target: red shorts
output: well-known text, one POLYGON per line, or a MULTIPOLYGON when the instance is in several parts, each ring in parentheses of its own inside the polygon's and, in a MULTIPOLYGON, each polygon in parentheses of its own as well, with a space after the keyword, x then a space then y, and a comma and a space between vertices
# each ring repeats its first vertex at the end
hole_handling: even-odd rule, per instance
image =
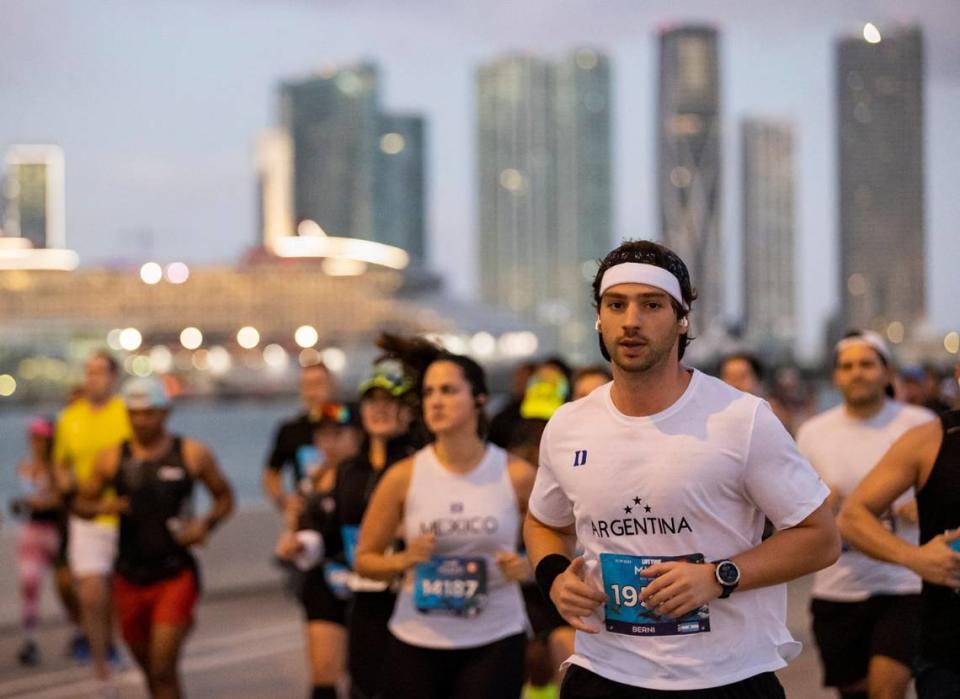
POLYGON ((149 638, 152 627, 161 624, 180 626, 189 626, 193 619, 193 610, 198 598, 195 573, 191 570, 187 568, 177 576, 148 585, 136 585, 118 574, 113 576, 113 599, 122 635, 128 645, 144 644, 149 638))

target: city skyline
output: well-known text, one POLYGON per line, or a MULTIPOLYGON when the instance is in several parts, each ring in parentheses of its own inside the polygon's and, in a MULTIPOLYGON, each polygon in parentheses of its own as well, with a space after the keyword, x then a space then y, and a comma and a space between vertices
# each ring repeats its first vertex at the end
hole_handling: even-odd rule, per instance
MULTIPOLYGON (((885 32, 901 14, 894 2, 857 3, 840 8, 818 3, 760 18, 744 3, 732 3, 721 13, 705 2, 686 2, 680 11, 667 3, 649 3, 642 11, 618 2, 600 12, 575 4, 556 17, 545 4, 533 3, 521 18, 497 4, 480 17, 464 4, 435 11, 415 3, 403 17, 376 3, 322 12, 304 3, 245 3, 235 10, 220 2, 202 2, 167 13, 154 3, 104 14, 83 12, 78 3, 40 3, 9 3, 19 34, 5 36, 0 88, 24 108, 0 116, 0 142, 53 141, 67 148, 68 244, 78 249, 87 263, 120 257, 188 257, 197 261, 237 259, 251 239, 257 211, 250 187, 255 134, 270 123, 268 94, 279 77, 299 73, 326 57, 344 63, 372 53, 386 73, 386 106, 392 111, 423 111, 430 117, 431 266, 446 275, 455 293, 475 290, 474 200, 470 82, 472 67, 509 48, 523 45, 530 53, 556 54, 585 44, 610 54, 614 75, 615 237, 652 235, 655 230, 652 148, 656 31, 667 18, 715 23, 723 43, 724 181, 735 182, 738 168, 733 120, 745 114, 796 116, 797 132, 800 306, 805 347, 819 349, 819 326, 840 301, 826 280, 837 278, 833 135, 833 43, 840 34, 853 34, 870 18, 885 32), (185 27, 182 51, 167 56, 146 26, 185 27), (79 57, 70 52, 70 71, 85 70, 89 80, 65 82, 65 65, 58 57, 87 35, 104 38, 79 57), (333 31, 319 56, 314 43, 291 40, 319 24, 333 31), (224 30, 247 32, 257 51, 242 51, 225 41, 224 30), (270 33, 282 29, 284 51, 268 50, 270 33), (475 30, 468 42, 449 29, 469 25, 475 30), (155 110, 154 92, 178 111, 155 110), (410 39, 399 44, 379 40, 399 32, 410 39), (128 68, 114 60, 118 51, 133 57, 128 68), (778 39, 760 49, 755 39, 770 36, 778 39), (201 86, 223 84, 216 92, 201 86), (20 74, 28 64, 30 81, 20 74)), ((960 292, 946 262, 960 252, 951 229, 960 212, 947 172, 960 156, 960 145, 945 120, 960 102, 960 57, 955 45, 957 6, 933 2, 911 10, 929 34, 928 239, 930 298, 934 321, 944 328, 953 321, 948 301, 960 292)), ((726 270, 738 269, 739 193, 727 186, 722 206, 726 270)), ((728 311, 739 314, 739 282, 727 273, 728 311)))

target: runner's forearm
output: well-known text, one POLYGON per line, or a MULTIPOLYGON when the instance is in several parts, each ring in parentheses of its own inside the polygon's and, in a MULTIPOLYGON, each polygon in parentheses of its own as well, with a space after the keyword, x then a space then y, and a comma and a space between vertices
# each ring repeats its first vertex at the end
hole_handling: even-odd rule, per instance
POLYGON ((560 554, 572 560, 575 554, 576 538, 574 534, 553 528, 539 521, 528 512, 524 521, 523 530, 523 539, 531 565, 535 569, 541 560, 550 554, 560 554))
POLYGON ((829 504, 825 502, 813 514, 796 526, 779 531, 756 547, 731 557, 741 571, 740 591, 780 584, 809 574, 833 564, 837 560, 840 550, 840 540, 829 504))
POLYGON ((269 468, 264 471, 262 478, 262 486, 265 493, 271 502, 278 508, 282 508, 284 502, 285 492, 282 485, 282 480, 279 472, 273 469, 269 468))
POLYGON ((911 557, 917 548, 911 545, 895 534, 888 530, 866 506, 856 501, 849 501, 841 511, 838 522, 842 536, 853 546, 864 553, 874 558, 908 567, 911 557))
POLYGON ((214 497, 213 506, 204 519, 204 523, 208 532, 213 531, 223 520, 229 516, 233 509, 234 505, 234 499, 232 490, 229 490, 219 493, 214 497))
POLYGON ((355 570, 360 576, 374 580, 387 582, 404 573, 409 566, 407 559, 403 552, 388 553, 364 552, 356 551, 355 570))

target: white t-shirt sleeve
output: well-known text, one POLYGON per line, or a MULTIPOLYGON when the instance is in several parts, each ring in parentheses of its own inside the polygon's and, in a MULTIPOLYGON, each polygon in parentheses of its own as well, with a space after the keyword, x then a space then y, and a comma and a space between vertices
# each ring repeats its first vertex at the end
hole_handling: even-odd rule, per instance
POLYGON ((789 528, 799 523, 820 506, 829 495, 829 489, 808 461, 800 452, 795 443, 767 403, 763 402, 756 409, 745 470, 745 487, 748 495, 756 505, 771 521, 777 529, 789 528))
POLYGON ((556 478, 549 456, 550 452, 550 441, 549 437, 551 423, 548 423, 541 438, 539 454, 539 466, 528 506, 530 513, 538 520, 551 527, 565 527, 575 523, 575 518, 572 503, 556 478))

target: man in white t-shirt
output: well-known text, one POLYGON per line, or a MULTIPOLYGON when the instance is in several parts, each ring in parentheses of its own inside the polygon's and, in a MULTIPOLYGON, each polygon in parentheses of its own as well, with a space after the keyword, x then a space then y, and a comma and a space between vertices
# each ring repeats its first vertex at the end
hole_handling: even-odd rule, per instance
MULTIPOLYGON (((844 545, 838 563, 815 574, 812 603, 813 628, 824 670, 824 685, 836 688, 844 699, 888 698, 901 699, 906 693, 919 641, 920 578, 909 569, 875 560, 844 545)), ((838 343, 834 353, 834 383, 844 399, 842 404, 810 419, 798 431, 798 446, 831 489, 830 502, 836 513, 846 496, 854 490, 894 442, 909 429, 933 420, 935 415, 924 408, 904 404, 890 399, 893 376, 891 353, 880 336, 870 331, 852 333, 838 343)), ((884 519, 888 527, 911 545, 917 545, 919 535, 913 489, 896 500, 884 519)))
POLYGON ((829 492, 765 402, 679 363, 688 342, 690 303, 696 298, 685 263, 669 249, 649 241, 628 241, 607 255, 600 266, 593 287, 601 352, 612 362, 614 381, 559 409, 546 427, 540 450, 540 465, 523 534, 540 585, 577 633, 575 654, 569 658, 561 699, 596 697, 646 699, 673 690, 687 690, 687 697, 784 697, 775 672, 800 652, 785 626, 786 582, 835 562, 841 543, 826 499, 829 492), (765 515, 779 531, 761 544, 765 515), (585 553, 571 562, 577 540, 585 553))

